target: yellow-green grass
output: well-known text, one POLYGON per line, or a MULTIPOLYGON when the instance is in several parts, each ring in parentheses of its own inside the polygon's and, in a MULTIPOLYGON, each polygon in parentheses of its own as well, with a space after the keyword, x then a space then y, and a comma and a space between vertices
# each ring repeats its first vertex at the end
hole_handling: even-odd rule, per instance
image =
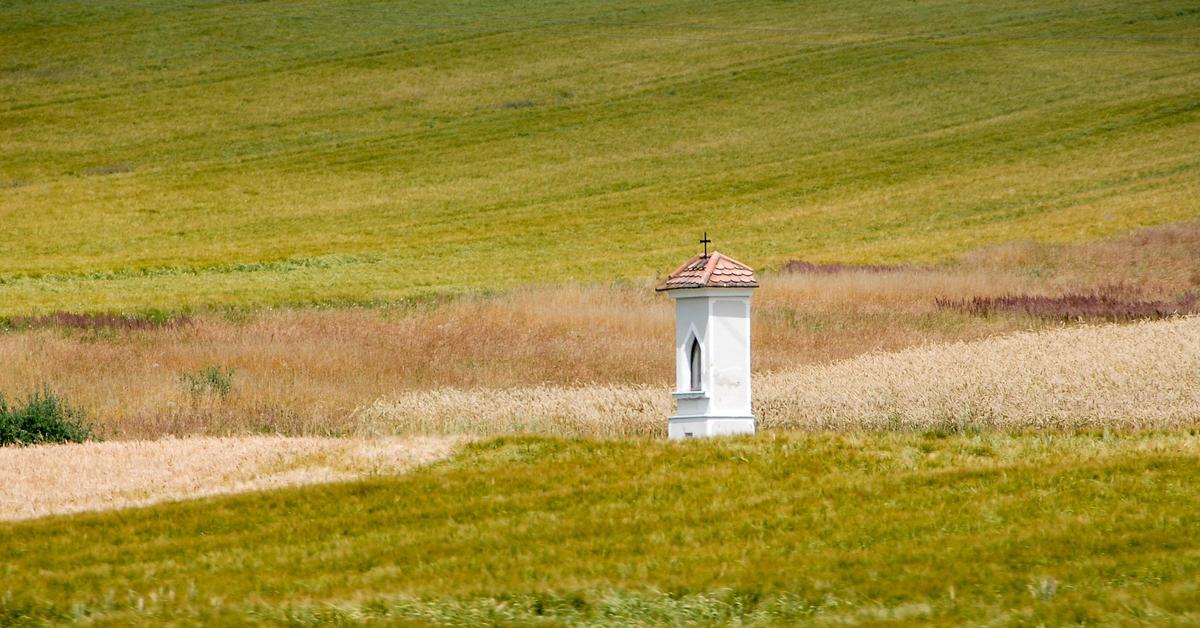
POLYGON ((307 623, 368 620, 444 622, 535 621, 623 624, 747 621, 837 623, 897 620, 901 623, 1062 625, 1080 622, 1190 624, 1200 621, 1200 464, 1200 437, 1180 432, 1116 437, 1104 435, 769 434, 752 439, 683 442, 502 439, 468 445, 457 457, 402 476, 0 525, 0 621, 307 623))
POLYGON ((138 310, 376 301, 577 279, 606 281, 662 273, 693 251, 701 230, 715 236, 718 248, 759 267, 792 257, 847 261, 940 261, 982 244, 1019 238, 1077 240, 1200 215, 1200 16, 1189 1, 1040 3, 648 2, 395 3, 375 2, 50 3, 19 0, 0 9, 0 316, 50 311, 138 310))

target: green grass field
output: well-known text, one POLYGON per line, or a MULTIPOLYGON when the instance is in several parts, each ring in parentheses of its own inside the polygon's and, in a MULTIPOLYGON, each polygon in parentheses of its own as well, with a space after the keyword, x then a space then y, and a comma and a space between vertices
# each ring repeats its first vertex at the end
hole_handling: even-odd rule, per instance
POLYGON ((158 622, 308 623, 366 621, 670 623, 697 622, 933 623, 1052 624, 1193 624, 1200 620, 1200 470, 1195 433, 1126 435, 765 435, 751 439, 684 442, 505 439, 476 443, 453 459, 398 477, 0 525, 0 623, 85 620, 100 624, 158 622))
POLYGON ((938 261, 983 244, 1014 239, 1077 240, 1200 215, 1200 13, 1191 2, 960 3, 728 2, 350 2, 17 2, 0 4, 0 316, 50 311, 140 310, 376 301, 561 280, 605 281, 663 273, 693 251, 704 229, 725 252, 767 268, 791 257, 847 261, 938 261))

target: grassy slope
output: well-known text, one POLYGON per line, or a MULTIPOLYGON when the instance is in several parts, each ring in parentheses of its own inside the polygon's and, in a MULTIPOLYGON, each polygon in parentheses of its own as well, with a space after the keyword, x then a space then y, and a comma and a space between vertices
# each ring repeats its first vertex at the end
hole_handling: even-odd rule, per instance
POLYGON ((935 260, 984 243, 1014 238, 1077 239, 1198 215, 1200 152, 1200 15, 1189 2, 962 3, 726 2, 485 2, 472 3, 298 2, 7 2, 0 11, 0 315, 50 310, 134 309, 378 299, 579 277, 597 280, 661 273, 694 249, 693 238, 706 228, 721 248, 759 266, 791 257, 849 260, 935 260))
POLYGON ((951 436, 879 434, 859 436, 798 435, 688 443, 501 440, 472 445, 459 457, 403 477, 175 504, 136 510, 0 525, 0 620, 97 616, 100 620, 252 618, 305 620, 376 617, 478 621, 550 614, 561 619, 617 622, 745 618, 838 621, 894 618, 925 622, 1071 623, 1078 621, 1189 623, 1200 620, 1200 517, 1195 508, 1200 476, 1195 435, 1087 436, 951 436))

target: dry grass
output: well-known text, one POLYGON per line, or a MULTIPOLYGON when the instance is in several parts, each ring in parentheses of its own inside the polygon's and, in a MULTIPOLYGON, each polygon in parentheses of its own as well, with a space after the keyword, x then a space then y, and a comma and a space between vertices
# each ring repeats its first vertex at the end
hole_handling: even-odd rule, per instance
POLYGON ((1200 222, 1182 222, 1141 229, 1122 237, 1096 241, 1084 244, 1054 245, 1020 242, 981 249, 964 256, 960 265, 982 271, 1015 273, 1040 280, 1057 292, 1078 291, 1093 287, 1119 283, 1138 288, 1144 295, 1171 297, 1200 289, 1200 222))
MULTIPOLYGON (((1200 426, 1200 317, 1126 325, 1087 326, 1017 334, 972 342, 920 347, 894 353, 875 353, 827 365, 813 365, 760 377, 755 381, 754 408, 763 429, 953 431, 981 429, 1026 430, 1112 429, 1117 430, 1167 429, 1200 426)), ((447 390, 411 392, 378 402, 355 415, 354 423, 362 433, 451 434, 540 433, 577 436, 665 436, 665 418, 672 409, 667 387, 632 386, 493 390, 447 390)))
POLYGON ((540 434, 589 437, 666 436, 666 418, 674 410, 668 387, 636 386, 588 386, 584 387, 539 387, 495 390, 485 389, 445 389, 409 392, 379 400, 355 413, 351 420, 355 430, 364 435, 407 434, 436 435, 458 435, 540 434))
POLYGON ((362 440, 257 436, 238 438, 198 437, 152 441, 110 442, 6 448, 0 449, 0 520, 25 519, 55 514, 120 508, 202 496, 353 479, 374 474, 400 472, 447 457, 459 441, 448 438, 397 438, 362 440))
MULTIPOLYGON (((476 297, 413 309, 284 310, 255 313, 246 322, 204 315, 182 325, 148 329, 98 329, 44 328, 0 334, 0 390, 16 396, 45 383, 87 409, 108 438, 138 438, 199 433, 222 435, 261 431, 325 435, 345 433, 347 416, 360 406, 397 391, 460 388, 510 389, 542 386, 651 385, 671 378, 673 309, 669 301, 646 286, 569 286, 527 289, 495 297, 476 297), (197 394, 186 378, 211 367, 233 370, 229 394, 197 394)), ((756 308, 756 367, 774 370, 849 357, 873 350, 892 350, 922 342, 967 339, 1028 327, 1029 322, 1013 319, 977 319, 967 314, 938 311, 933 295, 977 293, 998 284, 978 277, 914 271, 904 277, 886 278, 854 273, 838 276, 775 276, 760 291, 756 308)))
MULTIPOLYGON (((446 389, 513 390, 509 395, 542 397, 542 389, 659 386, 671 379, 673 307, 647 284, 526 288, 497 296, 474 296, 446 302, 384 308, 269 310, 238 318, 204 314, 169 325, 144 326, 122 319, 111 325, 55 318, 0 335, 0 391, 15 397, 46 384, 87 409, 107 438, 141 438, 193 434, 226 435, 268 431, 296 435, 337 435, 354 431, 349 417, 359 408, 400 393, 426 391, 437 408, 449 405, 446 389), (209 368, 233 371, 228 394, 206 392, 186 379, 209 368)), ((937 307, 937 299, 964 299, 1018 294, 1052 296, 1120 281, 1150 298, 1173 299, 1200 286, 1200 224, 1187 224, 1146 230, 1117 240, 1068 247, 1016 245, 981 251, 954 268, 903 268, 892 272, 844 269, 839 272, 768 274, 755 298, 755 369, 763 374, 929 344, 968 341, 1013 332, 1049 328, 1057 323, 1020 315, 981 317, 937 307)))

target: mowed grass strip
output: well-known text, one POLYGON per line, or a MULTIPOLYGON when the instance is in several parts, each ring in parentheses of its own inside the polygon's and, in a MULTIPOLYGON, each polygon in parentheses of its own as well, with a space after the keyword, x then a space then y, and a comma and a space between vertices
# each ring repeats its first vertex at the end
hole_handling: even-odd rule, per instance
POLYGON ((0 448, 0 520, 29 519, 49 515, 140 506, 167 501, 326 482, 342 481, 382 474, 394 474, 450 456, 458 442, 452 439, 379 439, 291 438, 275 436, 251 436, 247 437, 166 439, 150 441, 105 442, 0 448))
POLYGON ((1191 140, 1200 130, 1200 25, 1188 1, 970 4, 702 2, 687 0, 513 4, 489 0, 468 5, 304 2, 108 3, 102 6, 19 1, 0 7, 0 315, 380 301, 573 279, 606 280, 662 274, 694 251, 694 237, 707 229, 721 249, 758 268, 794 257, 823 261, 939 261, 984 244, 1019 238, 1077 240, 1200 215, 1200 154, 1191 140))
POLYGON ((682 442, 501 439, 473 444, 453 459, 395 478, 284 490, 138 509, 0 525, 0 616, 7 620, 310 622, 339 620, 652 622, 657 621, 869 621, 885 619, 948 623, 1196 622, 1200 591, 1199 439, 1194 433, 1107 435, 768 434, 752 439, 682 442))

